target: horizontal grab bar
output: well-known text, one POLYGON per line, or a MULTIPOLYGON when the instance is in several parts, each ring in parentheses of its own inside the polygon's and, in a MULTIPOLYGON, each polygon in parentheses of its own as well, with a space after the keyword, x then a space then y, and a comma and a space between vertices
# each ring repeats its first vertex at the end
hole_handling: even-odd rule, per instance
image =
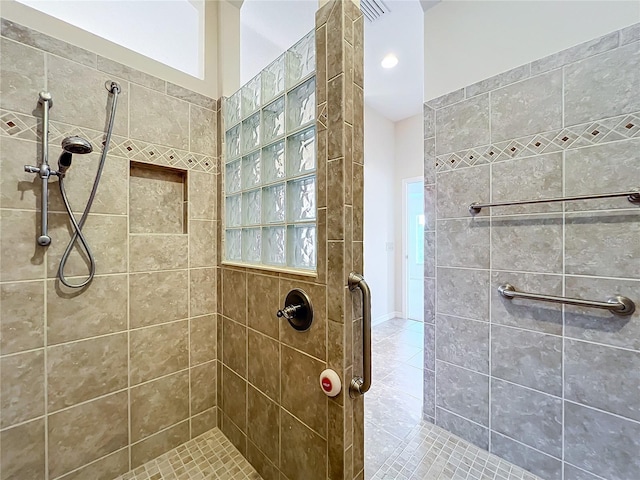
POLYGON ((545 199, 518 201, 506 202, 490 203, 482 204, 475 202, 469 205, 469 212, 473 215, 480 213, 481 209, 489 207, 509 206, 533 204, 547 203, 569 201, 573 201, 610 198, 627 196, 629 202, 636 204, 640 204, 640 189, 623 192, 598 194, 579 196, 564 197, 545 199))
POLYGON ((581 299, 523 292, 517 291, 515 287, 507 283, 499 286, 498 291, 502 296, 509 299, 518 298, 529 299, 554 303, 566 304, 593 308, 606 309, 617 315, 624 316, 628 316, 633 314, 635 310, 635 305, 633 301, 626 297, 619 295, 612 296, 606 302, 586 300, 581 299))

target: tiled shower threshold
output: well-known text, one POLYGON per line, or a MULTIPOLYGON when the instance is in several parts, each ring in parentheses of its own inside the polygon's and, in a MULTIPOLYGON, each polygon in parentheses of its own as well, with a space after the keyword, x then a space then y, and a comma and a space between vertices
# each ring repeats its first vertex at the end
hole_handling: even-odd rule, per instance
POLYGON ((142 465, 131 471, 118 477, 113 480, 262 480, 256 471, 217 427, 142 465))
POLYGON ((414 428, 396 448, 378 471, 365 480, 543 480, 535 475, 479 448, 441 428, 428 422, 422 422, 414 428))

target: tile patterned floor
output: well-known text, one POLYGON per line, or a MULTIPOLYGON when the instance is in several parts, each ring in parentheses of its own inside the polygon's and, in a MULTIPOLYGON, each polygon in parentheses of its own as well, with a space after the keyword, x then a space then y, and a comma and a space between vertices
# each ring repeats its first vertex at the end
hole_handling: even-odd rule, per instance
POLYGON ((541 480, 540 478, 459 438, 443 429, 432 424, 424 422, 415 427, 386 460, 380 469, 373 475, 366 476, 367 480, 541 480))
POLYGON ((117 478, 114 480, 261 480, 261 478, 249 463, 224 435, 219 429, 215 428, 196 438, 117 478))

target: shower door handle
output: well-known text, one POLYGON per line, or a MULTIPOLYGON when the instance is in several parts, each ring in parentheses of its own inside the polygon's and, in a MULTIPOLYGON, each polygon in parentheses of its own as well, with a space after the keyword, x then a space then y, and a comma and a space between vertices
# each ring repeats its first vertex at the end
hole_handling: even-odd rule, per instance
POLYGON ((365 394, 369 389, 371 385, 371 295, 369 287, 363 276, 354 272, 350 272, 348 279, 348 288, 352 291, 358 288, 362 291, 363 311, 362 331, 363 349, 363 376, 356 376, 351 380, 349 391, 352 399, 365 394))

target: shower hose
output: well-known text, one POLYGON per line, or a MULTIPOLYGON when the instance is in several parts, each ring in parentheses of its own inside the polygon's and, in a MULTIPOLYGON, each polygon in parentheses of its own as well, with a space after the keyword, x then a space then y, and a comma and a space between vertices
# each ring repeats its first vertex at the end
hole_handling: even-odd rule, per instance
POLYGON ((111 82, 107 88, 112 95, 112 99, 109 122, 98 168, 91 192, 83 213, 79 221, 76 220, 69 203, 64 184, 64 175, 59 177, 59 188, 67 212, 73 228, 73 234, 62 256, 58 270, 58 277, 61 283, 67 287, 76 289, 85 287, 93 280, 96 268, 95 259, 88 243, 82 231, 82 229, 86 221, 97 192, 110 144, 120 87, 117 83, 111 82), (65 276, 64 270, 70 254, 75 244, 78 240, 86 252, 89 262, 89 273, 87 278, 81 282, 76 284, 70 283, 65 276))

